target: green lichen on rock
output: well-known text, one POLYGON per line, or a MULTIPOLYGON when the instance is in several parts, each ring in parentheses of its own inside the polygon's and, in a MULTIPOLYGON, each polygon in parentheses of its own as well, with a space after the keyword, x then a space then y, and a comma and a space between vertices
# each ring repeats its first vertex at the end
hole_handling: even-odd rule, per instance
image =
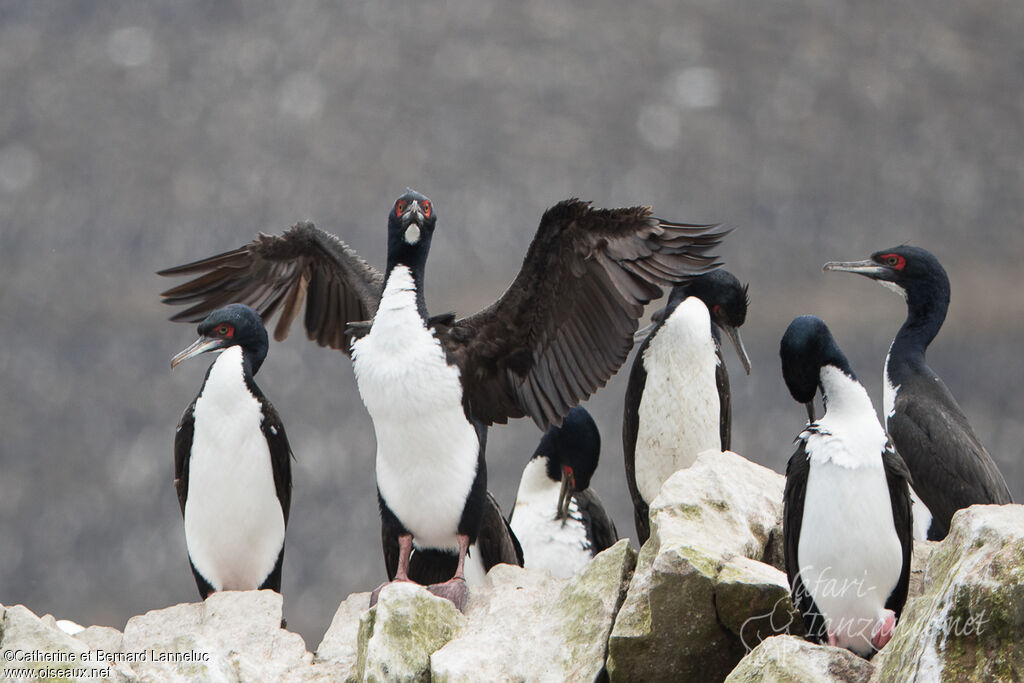
POLYGON ((1024 505, 1001 506, 976 506, 960 511, 954 516, 949 535, 932 552, 928 559, 922 595, 908 602, 892 640, 882 654, 875 681, 895 680, 988 681, 1020 680, 1024 674, 1024 645, 1019 634, 1024 632, 1024 505))
POLYGON ((794 636, 783 635, 766 639, 742 660, 726 679, 726 683, 866 683, 875 669, 870 663, 845 649, 815 645, 794 636))
POLYGON ((360 681, 430 681, 430 655, 458 635, 465 625, 466 619, 450 601, 435 596, 415 584, 391 584, 383 590, 376 606, 361 616, 358 638, 357 675, 360 681))
POLYGON ((766 545, 781 514, 783 477, 732 453, 704 453, 692 467, 673 474, 651 505, 651 537, 641 550, 636 569, 625 600, 616 619, 609 644, 608 672, 611 680, 721 680, 769 630, 754 627, 745 645, 743 637, 751 617, 764 619, 770 627, 773 614, 789 605, 788 588, 780 571, 760 562, 766 555, 766 545))

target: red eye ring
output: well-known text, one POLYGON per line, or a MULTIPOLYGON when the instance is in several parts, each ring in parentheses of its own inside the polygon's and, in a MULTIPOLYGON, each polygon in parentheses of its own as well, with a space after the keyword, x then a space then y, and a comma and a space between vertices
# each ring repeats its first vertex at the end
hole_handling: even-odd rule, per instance
POLYGON ((220 336, 227 338, 232 338, 234 333, 234 327, 228 324, 222 324, 216 329, 216 333, 220 336))
POLYGON ((880 255, 880 259, 883 264, 895 270, 903 270, 906 265, 906 259, 901 255, 893 253, 880 255))
POLYGON ((428 218, 431 216, 432 208, 431 204, 429 200, 425 200, 422 202, 422 206, 424 217, 428 218))
POLYGON ((395 212, 396 216, 401 216, 404 212, 406 208, 407 204, 406 200, 400 198, 395 205, 395 212))

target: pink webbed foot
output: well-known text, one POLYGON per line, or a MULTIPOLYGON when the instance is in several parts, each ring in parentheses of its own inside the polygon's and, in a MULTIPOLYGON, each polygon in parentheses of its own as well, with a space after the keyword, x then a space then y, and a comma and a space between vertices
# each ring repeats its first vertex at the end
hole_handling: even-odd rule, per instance
POLYGON ((827 642, 829 646, 838 647, 838 640, 835 632, 829 631, 827 635, 827 642))
POLYGON ((891 639, 895 629, 896 621, 895 613, 891 610, 887 609, 883 611, 883 617, 873 630, 871 641, 872 646, 877 650, 882 649, 891 639))
POLYGON ((464 611, 467 594, 467 589, 465 579, 459 577, 455 577, 445 582, 427 586, 427 590, 437 596, 451 601, 460 612, 464 611))

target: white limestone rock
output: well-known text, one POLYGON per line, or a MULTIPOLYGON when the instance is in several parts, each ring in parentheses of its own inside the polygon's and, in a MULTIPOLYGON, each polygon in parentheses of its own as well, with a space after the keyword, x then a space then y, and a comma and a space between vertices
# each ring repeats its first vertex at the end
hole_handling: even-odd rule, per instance
POLYGON ((867 683, 874 668, 869 662, 845 649, 834 647, 816 645, 794 636, 785 635, 767 638, 744 658, 726 679, 726 683, 867 683))
POLYGON ((411 583, 392 583, 383 589, 375 606, 361 615, 358 635, 357 680, 371 682, 421 681, 425 683, 431 681, 430 656, 463 631, 466 625, 466 617, 449 601, 431 594, 424 588, 411 583))
POLYGON ((313 659, 300 636, 281 629, 282 597, 274 591, 229 591, 214 593, 203 603, 182 604, 160 610, 155 610, 129 620, 124 632, 122 651, 129 654, 147 653, 143 660, 129 663, 134 672, 151 679, 173 681, 202 680, 240 682, 283 679, 289 670, 310 665, 313 659))
POLYGON ((611 680, 721 680, 760 639, 803 626, 794 616, 785 574, 763 562, 774 553, 771 540, 781 521, 784 476, 730 452, 702 452, 693 466, 677 472, 668 479, 650 507, 652 536, 640 551, 635 573, 614 626, 609 644, 608 670, 611 680))
POLYGON ((1024 631, 1024 505, 989 506, 971 506, 954 514, 948 536, 935 546, 927 560, 921 595, 908 601, 891 641, 875 658, 876 670, 873 681, 927 681, 948 680, 1007 681, 1024 679, 1024 650, 1021 646, 1021 635, 1024 631))
POLYGON ((357 671, 358 648, 357 646, 360 620, 361 615, 369 609, 370 592, 352 594, 341 603, 336 611, 332 621, 314 655, 314 663, 325 668, 328 664, 338 680, 347 680, 355 678, 357 671))
POLYGON ((0 657, 4 666, 30 670, 37 676, 49 679, 62 678, 73 680, 106 681, 120 683, 138 682, 139 678, 123 665, 94 660, 91 649, 87 644, 63 631, 52 616, 39 617, 26 607, 18 605, 10 607, 0 606, 0 657))
POLYGON ((432 680, 440 683, 473 682, 483 680, 517 680, 559 683, 563 681, 595 681, 604 670, 608 639, 615 615, 623 599, 636 556, 628 541, 623 539, 597 556, 570 579, 556 579, 547 572, 501 564, 490 571, 485 585, 474 590, 466 611, 468 624, 463 634, 431 656, 432 680))

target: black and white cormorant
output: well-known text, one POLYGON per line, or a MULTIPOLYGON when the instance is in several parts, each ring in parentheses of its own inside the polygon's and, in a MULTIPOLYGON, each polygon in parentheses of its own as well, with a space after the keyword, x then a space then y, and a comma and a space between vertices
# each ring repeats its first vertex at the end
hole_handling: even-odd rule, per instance
POLYGON ((199 339, 171 359, 172 369, 184 360, 213 350, 220 353, 208 370, 200 392, 182 416, 175 435, 175 485, 184 520, 186 547, 200 595, 205 599, 212 591, 270 589, 280 592, 285 535, 291 500, 291 451, 280 416, 253 380, 268 352, 268 336, 259 314, 248 306, 236 303, 214 310, 198 326, 199 339))
POLYGON ((950 286, 946 272, 933 254, 921 248, 906 245, 874 253, 869 259, 853 262, 828 262, 823 270, 856 273, 877 281, 903 296, 907 304, 907 317, 892 343, 885 362, 883 397, 887 431, 897 451, 904 459, 913 477, 915 493, 927 508, 927 512, 915 510, 919 538, 926 531, 928 540, 940 540, 946 536, 954 512, 974 504, 1009 504, 1012 499, 1002 474, 975 434, 963 412, 947 387, 925 362, 925 351, 943 324, 949 304, 950 286))
POLYGON ((281 311, 274 337, 282 339, 306 300, 304 322, 310 339, 351 354, 360 395, 373 421, 377 439, 376 472, 386 549, 397 548, 395 580, 401 580, 412 548, 444 550, 457 558, 458 570, 450 580, 431 589, 461 605, 465 597, 463 560, 480 533, 486 499, 485 436, 487 425, 529 415, 544 431, 606 382, 627 358, 644 305, 668 287, 718 265, 708 253, 724 235, 713 226, 684 225, 659 220, 646 207, 600 210, 578 200, 566 200, 546 211, 517 278, 496 302, 475 315, 457 320, 453 314, 428 317, 423 292, 425 265, 437 218, 431 201, 410 189, 389 210, 386 272, 376 271, 339 239, 304 223, 277 237, 263 235, 240 249, 161 272, 166 275, 199 274, 195 279, 164 293, 166 304, 194 304, 171 319, 193 320, 229 297, 251 304, 267 317, 281 311))
POLYGON ((909 473, 904 462, 893 450, 863 386, 856 379, 847 360, 823 321, 811 315, 793 319, 782 339, 780 351, 783 377, 794 399, 807 405, 820 387, 826 412, 817 422, 811 422, 797 438, 797 448, 787 465, 783 521, 785 561, 794 604, 803 616, 809 640, 844 647, 868 658, 888 642, 906 601, 913 541, 909 473))
POLYGON ((721 350, 720 333, 724 332, 735 347, 746 372, 750 373, 750 363, 737 328, 744 323, 748 306, 748 288, 729 272, 718 269, 673 288, 666 308, 655 315, 653 328, 635 356, 626 391, 623 425, 623 444, 627 482, 633 502, 638 540, 642 545, 649 536, 648 507, 666 480, 676 471, 691 466, 701 452, 711 449, 719 451, 728 450, 731 444, 731 402, 728 375, 721 350))
POLYGON ((547 569, 555 577, 568 578, 585 565, 592 557, 614 544, 618 539, 615 527, 594 491, 588 487, 597 467, 600 453, 600 433, 591 415, 583 407, 575 406, 564 418, 561 426, 552 426, 543 437, 523 472, 514 506, 510 516, 510 524, 523 549, 525 568, 547 569))

